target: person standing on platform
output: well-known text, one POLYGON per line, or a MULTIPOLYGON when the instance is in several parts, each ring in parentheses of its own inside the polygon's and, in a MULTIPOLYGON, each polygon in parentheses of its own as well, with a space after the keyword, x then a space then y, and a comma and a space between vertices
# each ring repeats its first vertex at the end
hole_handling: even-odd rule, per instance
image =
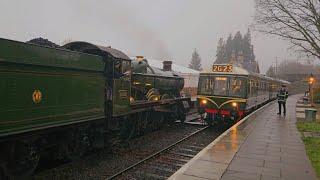
POLYGON ((286 115, 286 101, 288 97, 288 92, 285 85, 282 85, 280 91, 279 89, 277 96, 278 102, 279 112, 278 110, 278 115, 281 115, 281 105, 283 108, 283 112, 285 117, 286 115))

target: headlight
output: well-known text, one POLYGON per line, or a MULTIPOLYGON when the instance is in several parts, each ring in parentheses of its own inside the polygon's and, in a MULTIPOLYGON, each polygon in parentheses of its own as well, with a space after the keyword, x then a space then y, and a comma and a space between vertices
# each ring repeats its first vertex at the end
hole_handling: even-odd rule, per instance
POLYGON ((205 99, 201 100, 201 104, 205 105, 206 103, 207 105, 207 101, 208 100, 205 99))
POLYGON ((235 102, 233 102, 232 105, 233 107, 237 107, 238 104, 235 102))

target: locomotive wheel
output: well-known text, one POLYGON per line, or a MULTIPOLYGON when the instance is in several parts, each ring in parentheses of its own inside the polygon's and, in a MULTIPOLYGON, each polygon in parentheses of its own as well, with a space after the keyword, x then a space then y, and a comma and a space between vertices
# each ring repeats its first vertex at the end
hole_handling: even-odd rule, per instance
POLYGON ((186 119, 186 114, 180 114, 179 117, 179 121, 180 119, 181 123, 184 123, 186 119))
POLYGON ((214 125, 213 121, 214 123, 212 116, 209 114, 205 113, 204 118, 205 123, 209 126, 211 127, 214 125))
POLYGON ((0 179, 2 180, 6 180, 6 177, 2 169, 0 169, 0 179))
POLYGON ((171 96, 167 94, 163 94, 161 97, 161 101, 162 100, 170 99, 171 97, 171 96))
POLYGON ((68 160, 72 161, 80 159, 87 151, 90 145, 89 138, 87 134, 85 132, 81 131, 73 131, 68 135, 69 139, 67 143, 64 145, 65 151, 65 155, 68 160))
POLYGON ((11 146, 7 164, 6 163, 3 167, 3 172, 4 176, 8 176, 10 178, 16 179, 26 177, 32 174, 36 168, 38 164, 40 157, 39 153, 35 145, 28 143, 22 142, 18 142, 11 146))
POLYGON ((136 123, 135 123, 139 117, 134 116, 129 119, 128 117, 124 117, 123 119, 120 119, 121 124, 120 127, 120 134, 121 140, 126 141, 130 139, 134 136, 136 127, 136 123))
POLYGON ((174 113, 170 112, 169 113, 165 113, 164 116, 164 121, 169 124, 173 124, 175 122, 175 118, 174 113))
POLYGON ((151 118, 152 122, 152 130, 157 130, 161 128, 164 122, 164 117, 162 113, 156 112, 155 113, 151 113, 153 114, 151 118))

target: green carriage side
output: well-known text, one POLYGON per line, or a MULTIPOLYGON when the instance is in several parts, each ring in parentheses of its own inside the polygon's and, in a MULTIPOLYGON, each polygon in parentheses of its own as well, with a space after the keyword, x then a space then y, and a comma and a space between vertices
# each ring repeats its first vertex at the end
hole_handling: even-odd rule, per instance
POLYGON ((103 74, 104 68, 104 64, 101 57, 97 56, 60 49, 49 48, 32 44, 23 43, 4 39, 0 39, 0 136, 5 136, 30 131, 82 122, 104 118, 104 79, 103 74))

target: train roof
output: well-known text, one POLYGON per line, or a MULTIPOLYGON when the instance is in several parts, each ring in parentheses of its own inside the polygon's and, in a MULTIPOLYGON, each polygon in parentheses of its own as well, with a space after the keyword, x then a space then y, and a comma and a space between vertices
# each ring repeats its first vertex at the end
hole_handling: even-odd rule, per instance
POLYGON ((112 56, 113 57, 118 59, 131 60, 126 54, 119 50, 112 48, 109 45, 108 47, 104 46, 97 45, 86 42, 79 41, 73 42, 72 42, 65 45, 62 47, 71 50, 83 52, 91 54, 102 55, 102 56, 106 53, 112 56))
POLYGON ((253 76, 258 77, 262 79, 273 81, 277 81, 283 84, 289 84, 291 83, 285 80, 269 77, 265 75, 252 72, 249 71, 243 68, 233 64, 215 64, 213 65, 225 67, 226 66, 232 66, 232 71, 229 72, 213 71, 213 69, 201 71, 200 75, 212 75, 210 74, 217 75, 234 75, 249 76, 253 76))
POLYGON ((79 52, 77 52, 62 48, 51 47, 49 46, 32 43, 27 43, 8 39, 0 38, 0 61, 22 64, 23 64, 52 67, 65 68, 69 68, 83 70, 97 71, 104 72, 104 64, 101 57, 95 55, 79 52))
MULTIPOLYGON (((200 73, 199 71, 195 70, 192 69, 184 66, 173 63, 172 64, 172 70, 179 73, 184 74, 192 74, 199 75, 200 73)), ((163 65, 163 61, 152 59, 149 58, 147 59, 150 66, 155 67, 161 69, 162 69, 163 65)))

